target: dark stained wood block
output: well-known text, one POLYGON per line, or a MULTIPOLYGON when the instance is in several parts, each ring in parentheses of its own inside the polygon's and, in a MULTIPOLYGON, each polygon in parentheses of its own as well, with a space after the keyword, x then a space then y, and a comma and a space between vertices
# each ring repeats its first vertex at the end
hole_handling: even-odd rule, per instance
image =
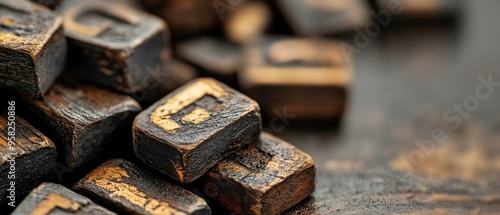
POLYGON ((132 98, 128 96, 119 94, 90 85, 79 83, 73 80, 68 78, 59 80, 47 93, 42 100, 24 98, 24 105, 31 118, 43 124, 42 130, 51 137, 58 147, 60 155, 70 168, 76 168, 95 161, 103 156, 103 151, 108 148, 111 142, 124 135, 122 132, 130 128, 133 119, 137 113, 141 111, 140 105, 132 98))
POLYGON ((187 40, 179 43, 176 48, 177 56, 181 59, 199 68, 201 72, 204 72, 204 75, 215 78, 224 82, 232 85, 237 81, 236 72, 241 67, 242 51, 240 46, 225 40, 209 37, 198 37, 198 38, 187 40))
POLYGON ((161 55, 167 48, 167 28, 165 23, 159 18, 134 9, 125 4, 108 1, 88 0, 90 1, 68 0, 61 7, 59 11, 64 20, 64 26, 70 52, 69 59, 69 69, 84 77, 109 88, 126 93, 134 93, 146 87, 144 83, 153 78, 151 73, 161 62, 161 55))
POLYGON ((115 215, 116 213, 110 211, 98 205, 87 198, 70 190, 62 185, 51 183, 43 183, 31 192, 21 203, 11 215, 24 215, 28 214, 33 215, 67 214, 82 215, 88 214, 99 215, 115 215))
POLYGON ((0 202, 2 203, 15 201, 14 205, 18 205, 21 196, 32 190, 37 184, 42 182, 51 178, 52 168, 56 160, 56 149, 53 142, 21 118, 13 115, 1 112, 0 123, 0 176, 0 195, 2 195, 0 202), (14 199, 11 199, 7 196, 14 196, 14 199))
POLYGON ((261 130, 261 122, 259 108, 257 103, 244 95, 211 78, 200 78, 192 81, 161 99, 136 117, 133 127, 134 149, 137 157, 153 168, 182 183, 189 183, 200 177, 219 161, 249 143, 256 141, 261 130))
POLYGON ((161 0, 141 0, 146 10, 164 19, 168 24, 173 36, 177 38, 186 37, 212 31, 218 27, 221 23, 214 7, 214 1, 210 0, 171 0, 167 1, 161 0))
POLYGON ((247 44, 252 42, 259 38, 266 31, 270 24, 272 20, 272 16, 270 7, 267 2, 257 1, 245 1, 239 5, 232 11, 226 15, 223 23, 224 31, 227 37, 232 41, 241 44, 247 44))
POLYGON ((128 214, 139 214, 143 215, 156 214, 210 214, 210 209, 207 204, 202 198, 159 177, 148 172, 128 161, 120 159, 114 159, 103 164, 82 179, 73 187, 76 191, 88 196, 97 202, 101 202, 122 212, 128 214))
POLYGON ((151 82, 149 82, 147 87, 131 95, 135 99, 144 107, 147 107, 162 98, 166 95, 174 90, 199 76, 199 74, 196 69, 189 65, 185 63, 175 59, 167 59, 162 62, 161 67, 157 67, 152 74, 154 78, 151 82))
POLYGON ((239 214, 279 214, 290 208, 307 197, 313 192, 315 184, 315 167, 313 159, 307 154, 280 139, 264 132, 259 142, 247 146, 233 155, 220 162, 207 173, 203 177, 205 189, 209 191, 211 197, 225 207, 239 214))
POLYGON ((65 66, 67 47, 62 26, 62 20, 55 15, 52 11, 44 7, 28 1, 20 0, 0 0, 0 84, 1 88, 12 90, 24 95, 32 97, 40 97, 45 93, 62 71, 65 66))
POLYGON ((299 118, 317 119, 336 118, 340 117, 344 110, 347 97, 347 88, 351 81, 352 71, 352 66, 343 54, 340 44, 334 41, 315 39, 300 39, 276 37, 267 37, 258 43, 245 49, 245 64, 239 74, 239 83, 243 90, 260 104, 264 113, 274 115, 276 111, 284 112, 299 118))
POLYGON ((370 20, 369 7, 366 0, 278 0, 277 2, 286 19, 294 32, 301 35, 308 36, 314 36, 327 35, 352 31, 357 27, 364 27, 370 20))

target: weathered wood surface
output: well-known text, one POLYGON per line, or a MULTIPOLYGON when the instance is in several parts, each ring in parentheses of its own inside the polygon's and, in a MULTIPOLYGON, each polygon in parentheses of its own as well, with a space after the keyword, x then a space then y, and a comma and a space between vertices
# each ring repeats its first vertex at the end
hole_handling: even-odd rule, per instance
POLYGON ((210 78, 199 78, 190 82, 166 96, 138 115, 135 120, 133 127, 134 149, 137 157, 155 169, 182 183, 189 183, 198 178, 206 172, 220 160, 246 145, 257 140, 261 129, 261 121, 259 107, 256 102, 223 84, 210 78))
POLYGON ((240 214, 280 214, 309 196, 313 192, 315 184, 315 169, 314 162, 310 156, 282 140, 267 133, 262 133, 260 141, 255 143, 250 144, 234 154, 218 163, 207 173, 203 177, 203 183, 204 190, 208 190, 209 198, 215 199, 217 202, 227 208, 240 214))
POLYGON ((160 65, 162 53, 168 48, 167 43, 168 34, 166 24, 160 19, 154 16, 132 8, 128 5, 110 1, 88 0, 90 1, 68 0, 58 10, 64 21, 65 34, 68 39, 69 55, 68 63, 69 69, 86 78, 102 85, 124 93, 134 93, 148 86, 147 82, 153 78, 151 74, 154 69, 160 65))
POLYGON ((364 27, 370 20, 369 8, 368 1, 360 0, 339 1, 335 0, 278 0, 277 2, 288 23, 296 34, 307 36, 314 36, 327 35, 352 31, 355 27, 364 27))
POLYGON ((166 214, 210 214, 210 209, 205 201, 201 198, 186 190, 175 185, 164 179, 150 173, 142 167, 139 167, 132 163, 121 159, 114 159, 103 164, 90 173, 76 184, 73 189, 89 197, 97 202, 101 202, 109 207, 114 208, 120 213, 133 214, 155 215, 166 214))
POLYGON ((46 8, 31 2, 23 0, 0 0, 0 84, 1 88, 12 90, 21 94, 33 97, 40 97, 45 93, 62 71, 65 65, 67 48, 62 26, 62 20, 51 11, 46 8))
MULTIPOLYGON (((37 123, 40 129, 52 139, 58 147, 58 156, 71 168, 77 168, 93 162, 97 162, 103 155, 104 150, 110 148, 112 143, 123 136, 122 132, 130 132, 130 128, 134 117, 141 109, 140 105, 132 98, 128 96, 119 94, 91 85, 77 82, 70 78, 63 77, 49 90, 42 100, 28 98, 24 98, 21 105, 33 123, 37 123)), ((115 145, 121 148, 126 147, 123 145, 115 145)))
POLYGON ((164 19, 168 24, 173 37, 178 38, 199 35, 199 34, 212 31, 218 27, 221 22, 214 5, 220 1, 202 0, 171 0, 167 1, 159 0, 141 0, 146 10, 164 19))
POLYGON ((260 42, 245 49, 245 64, 239 74, 239 81, 241 88, 260 104, 264 113, 272 116, 277 111, 286 110, 290 115, 294 115, 299 118, 309 118, 324 119, 339 118, 343 114, 347 98, 347 92, 353 75, 352 66, 342 51, 340 43, 325 40, 289 38, 285 37, 265 37, 260 42))
POLYGON ((52 183, 43 183, 31 192, 16 209, 11 215, 51 215, 49 214, 86 215, 90 214, 97 215, 116 215, 116 213, 110 211, 96 204, 89 199, 61 185, 52 183))
POLYGON ((200 69, 204 76, 212 77, 223 82, 234 86, 237 81, 237 70, 241 67, 243 53, 241 47, 229 41, 223 39, 205 36, 183 41, 177 44, 176 49, 176 53, 179 58, 195 66, 200 69))
POLYGON ((0 118, 0 176, 0 195, 1 193, 0 203, 4 203, 14 201, 16 206, 21 199, 21 197, 33 189, 37 184, 50 179, 52 167, 55 163, 56 159, 56 149, 53 142, 21 118, 15 115, 15 121, 8 120, 7 113, 2 112, 0 118), (15 200, 11 200, 7 197, 12 190, 14 193, 15 200), (13 132, 15 135, 9 135, 9 132, 13 132))

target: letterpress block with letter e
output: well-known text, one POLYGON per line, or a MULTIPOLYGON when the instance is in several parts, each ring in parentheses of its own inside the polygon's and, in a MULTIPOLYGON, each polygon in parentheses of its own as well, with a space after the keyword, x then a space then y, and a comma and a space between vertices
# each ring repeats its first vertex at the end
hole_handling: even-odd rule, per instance
POLYGON ((12 114, 1 113, 0 120, 0 175, 3 175, 0 179, 0 194, 2 197, 0 201, 2 203, 9 201, 16 201, 16 197, 19 198, 33 189, 37 184, 50 179, 52 171, 51 167, 55 164, 56 158, 56 149, 53 142, 21 118, 12 114))
POLYGON ((76 191, 88 196, 96 201, 112 207, 125 214, 157 215, 166 214, 183 214, 187 215, 196 214, 210 214, 210 209, 204 200, 194 194, 140 168, 131 162, 120 159, 114 159, 103 164, 94 170, 78 182, 73 187, 76 191))
POLYGON ((337 118, 343 114, 347 97, 347 87, 351 81, 352 67, 344 55, 339 43, 327 40, 313 39, 295 39, 275 37, 268 37, 245 50, 245 64, 239 75, 239 84, 250 96, 258 101, 263 111, 270 115, 274 115, 276 111, 291 115, 298 118, 323 119, 337 118))
POLYGON ((95 161, 103 156, 103 151, 108 148, 112 140, 118 138, 122 132, 131 126, 132 120, 141 109, 140 105, 132 98, 128 96, 119 94, 90 85, 79 83, 73 80, 68 78, 59 80, 47 93, 42 100, 24 98, 24 105, 31 118, 41 123, 40 129, 53 139, 58 147, 60 155, 69 167, 76 168, 95 161))
POLYGON ((182 183, 189 183, 200 177, 219 161, 245 145, 258 139, 261 128, 261 123, 259 107, 257 103, 244 95, 211 78, 199 78, 190 82, 166 96, 138 115, 134 122, 133 129, 134 149, 137 157, 153 168, 182 183))
POLYGON ((289 24, 296 33, 307 36, 314 36, 327 35, 337 33, 342 33, 352 31, 357 27, 364 27, 370 20, 369 7, 366 0, 278 0, 278 4, 282 10, 289 24))
POLYGON ((253 143, 220 162, 207 173, 203 176, 204 186, 215 200, 225 207, 239 214, 280 214, 307 197, 313 192, 315 184, 315 167, 313 159, 307 154, 301 151, 288 143, 269 134, 264 132, 259 142, 253 143))
POLYGON ((61 7, 60 11, 64 21, 64 26, 70 52, 69 59, 70 69, 87 78, 97 83, 124 93, 134 93, 146 87, 145 80, 151 79, 151 72, 161 63, 161 55, 167 47, 167 28, 165 23, 160 19, 146 13, 133 9, 126 5, 107 1, 89 0, 84 1, 74 0, 68 0, 61 7))
POLYGON ((76 193, 61 185, 52 183, 43 183, 31 192, 21 203, 11 215, 40 215, 63 214, 83 215, 87 214, 100 215, 116 215, 116 213, 112 212, 93 202, 89 199, 81 195, 76 193))
POLYGON ((32 97, 41 97, 48 89, 62 71, 65 66, 67 47, 62 26, 62 20, 56 16, 53 12, 42 6, 23 0, 0 0, 0 87, 18 92, 18 93, 32 97))

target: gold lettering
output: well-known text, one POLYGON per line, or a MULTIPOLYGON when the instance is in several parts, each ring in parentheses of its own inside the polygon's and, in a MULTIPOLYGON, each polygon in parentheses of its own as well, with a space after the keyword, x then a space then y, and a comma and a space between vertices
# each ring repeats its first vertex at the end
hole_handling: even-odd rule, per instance
POLYGON ((50 213, 54 208, 58 208, 71 211, 74 212, 78 211, 81 206, 79 203, 75 202, 64 197, 54 193, 49 193, 43 200, 30 214, 31 215, 45 215, 50 213))

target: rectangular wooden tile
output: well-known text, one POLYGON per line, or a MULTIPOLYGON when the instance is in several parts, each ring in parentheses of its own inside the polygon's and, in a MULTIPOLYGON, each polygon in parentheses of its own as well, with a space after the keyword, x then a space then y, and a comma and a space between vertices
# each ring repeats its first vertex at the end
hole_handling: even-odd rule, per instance
POLYGON ((116 213, 112 212, 93 202, 89 199, 81 195, 76 193, 61 185, 52 183, 43 183, 31 192, 21 203, 11 215, 47 215, 64 214, 83 215, 87 214, 100 215, 115 215, 116 213))
POLYGON ((220 160, 247 144, 257 140, 261 129, 261 123, 259 107, 257 103, 244 95, 211 78, 199 78, 190 82, 166 96, 138 115, 133 124, 134 148, 137 157, 153 168, 182 183, 190 183, 202 175, 220 160))
POLYGON ((306 36, 314 36, 327 35, 336 33, 353 32, 356 27, 364 28, 364 27, 370 20, 369 7, 366 0, 278 0, 277 2, 287 21, 295 33, 306 36))
POLYGON ((229 41, 212 37, 199 37, 178 43, 176 47, 177 56, 181 59, 195 66, 200 69, 204 76, 212 77, 234 86, 237 80, 236 71, 241 67, 242 51, 240 46, 229 41))
POLYGON ((152 78, 151 73, 161 63, 161 55, 167 48, 167 28, 165 23, 160 19, 154 16, 132 8, 125 4, 120 4, 116 2, 93 0, 82 1, 78 0, 66 0, 59 11, 64 20, 64 26, 69 48, 69 69, 84 77, 102 85, 124 93, 134 93, 146 87, 146 82, 152 78))
POLYGON ((147 215, 152 214, 210 214, 210 209, 205 201, 201 198, 190 192, 171 183, 164 179, 150 173, 130 162, 120 159, 114 159, 103 164, 90 173, 73 186, 76 191, 88 196, 96 201, 117 209, 122 213, 147 215))
POLYGON ((30 97, 40 97, 45 93, 62 71, 65 66, 67 47, 62 26, 62 20, 47 8, 31 2, 23 0, 0 0, 0 87, 11 90, 30 97))
POLYGON ((2 197, 0 201, 2 204, 6 202, 13 202, 17 206, 22 196, 34 188, 37 184, 50 179, 52 171, 52 167, 55 163, 56 159, 56 149, 52 141, 21 118, 11 112, 9 113, 1 113, 0 120, 0 176, 0 194, 2 197))
POLYGON ((264 132, 259 142, 248 145, 244 148, 228 158, 220 162, 207 173, 203 177, 204 190, 208 191, 209 196, 225 207, 239 214, 279 214, 287 210, 307 197, 313 192, 315 184, 315 167, 314 162, 310 156, 284 141, 264 132))
MULTIPOLYGON (((23 107, 25 107, 31 119, 39 123, 43 131, 50 137, 51 137, 58 147, 58 154, 70 168, 77 168, 96 161, 98 159, 103 157, 103 153, 110 145, 115 140, 123 136, 122 132, 129 129, 135 116, 141 109, 140 105, 132 98, 128 96, 119 94, 90 85, 76 82, 76 81, 68 78, 64 78, 59 80, 47 93, 42 100, 23 98, 23 107)), ((126 147, 126 142, 122 143, 121 148, 126 147)))
POLYGON ((314 39, 301 39, 281 37, 267 37, 261 41, 250 47, 245 51, 245 64, 239 74, 239 84, 246 93, 259 102, 264 114, 274 115, 276 111, 300 118, 316 119, 337 118, 343 114, 347 97, 347 90, 352 78, 352 66, 344 54, 339 43, 334 41, 314 39))

